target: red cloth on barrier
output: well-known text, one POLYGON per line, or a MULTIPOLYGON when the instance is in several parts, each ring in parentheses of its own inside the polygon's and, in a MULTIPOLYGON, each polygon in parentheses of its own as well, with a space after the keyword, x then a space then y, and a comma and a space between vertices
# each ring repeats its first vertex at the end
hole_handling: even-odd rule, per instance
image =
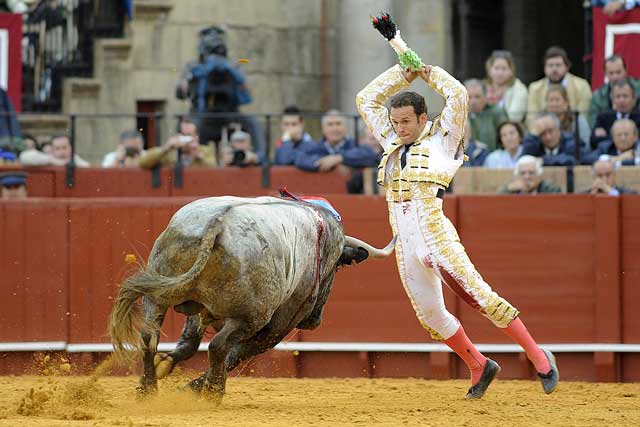
POLYGON ((621 55, 626 62, 629 75, 640 79, 640 7, 627 11, 620 12, 608 17, 599 6, 593 10, 593 57, 592 80, 592 90, 599 88, 604 82, 604 62, 607 57, 613 54, 621 55))
POLYGON ((0 86, 6 89, 16 111, 21 111, 22 77, 22 53, 21 49, 22 37, 22 15, 18 14, 0 13, 0 86))

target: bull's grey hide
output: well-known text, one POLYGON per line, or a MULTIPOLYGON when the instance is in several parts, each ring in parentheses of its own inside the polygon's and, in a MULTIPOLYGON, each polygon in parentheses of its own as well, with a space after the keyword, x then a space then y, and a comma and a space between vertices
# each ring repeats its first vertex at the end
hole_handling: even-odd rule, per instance
POLYGON ((177 363, 190 357, 197 351, 205 328, 210 327, 217 331, 209 346, 210 370, 189 384, 191 388, 218 399, 225 391, 226 373, 244 360, 272 348, 295 328, 312 329, 318 326, 338 267, 359 262, 367 258, 388 256, 393 250, 394 240, 383 251, 343 234, 342 225, 329 211, 317 205, 268 197, 251 198, 217 197, 197 200, 181 208, 173 217, 152 248, 146 267, 123 283, 111 314, 110 331, 116 357, 122 358, 142 352, 144 371, 138 391, 145 393, 157 389, 157 378, 167 375, 177 363), (168 354, 156 354, 160 328, 167 310, 172 307, 188 316, 177 348, 168 354), (141 296, 143 301, 141 314, 136 303, 141 296))

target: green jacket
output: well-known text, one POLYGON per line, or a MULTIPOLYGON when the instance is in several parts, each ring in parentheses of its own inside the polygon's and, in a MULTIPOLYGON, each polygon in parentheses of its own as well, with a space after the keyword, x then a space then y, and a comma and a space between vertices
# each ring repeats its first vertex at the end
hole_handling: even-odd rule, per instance
POLYGON ((469 112, 468 118, 469 117, 472 133, 472 138, 485 144, 491 152, 496 149, 496 129, 499 124, 507 120, 507 116, 503 108, 496 106, 498 105, 488 104, 484 110, 478 114, 476 114, 469 112))
MULTIPOLYGON (((589 124, 592 128, 594 126, 597 115, 601 113, 612 109, 612 106, 610 96, 610 84, 606 83, 594 92, 591 101, 589 109, 589 124)), ((635 109, 640 109, 640 81, 629 77, 635 89, 637 99, 635 109)))

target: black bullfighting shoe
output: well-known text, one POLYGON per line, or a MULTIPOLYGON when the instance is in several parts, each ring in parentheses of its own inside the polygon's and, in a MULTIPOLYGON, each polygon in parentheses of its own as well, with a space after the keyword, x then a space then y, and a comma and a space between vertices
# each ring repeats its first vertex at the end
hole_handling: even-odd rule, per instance
POLYGON ((550 371, 544 374, 540 373, 537 374, 540 378, 544 392, 548 394, 552 393, 556 388, 559 380, 559 373, 554 355, 548 350, 543 350, 543 351, 549 362, 550 366, 550 371))
POLYGON ((467 399, 478 399, 482 398, 489 386, 501 369, 499 365, 494 361, 488 358, 487 357, 487 362, 484 368, 480 378, 477 383, 471 386, 468 391, 465 397, 467 399))

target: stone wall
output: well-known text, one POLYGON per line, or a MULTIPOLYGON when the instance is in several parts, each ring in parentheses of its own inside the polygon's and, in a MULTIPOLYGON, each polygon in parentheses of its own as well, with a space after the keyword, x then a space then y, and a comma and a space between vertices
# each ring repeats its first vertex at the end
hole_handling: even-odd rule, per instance
MULTIPOLYGON (((175 84, 184 65, 197 57, 197 35, 199 30, 210 25, 223 25, 227 31, 229 57, 233 60, 246 57, 250 63, 241 66, 245 72, 254 101, 241 109, 249 113, 279 113, 285 105, 296 104, 307 111, 322 111, 333 107, 349 113, 355 113, 354 97, 358 90, 368 81, 395 61, 392 51, 370 26, 367 15, 388 9, 403 24, 403 36, 427 61, 448 66, 449 2, 437 0, 416 1, 364 0, 134 0, 134 18, 127 26, 124 40, 101 40, 95 46, 95 75, 90 79, 68 79, 64 86, 64 113, 135 113, 137 101, 155 101, 168 116, 188 112, 189 103, 175 99, 175 84)), ((76 138, 80 153, 95 163, 116 144, 119 132, 136 126, 135 119, 120 117, 94 119, 79 117, 76 123, 76 138)), ((175 119, 162 123, 162 136, 166 137, 175 124, 175 119)))

